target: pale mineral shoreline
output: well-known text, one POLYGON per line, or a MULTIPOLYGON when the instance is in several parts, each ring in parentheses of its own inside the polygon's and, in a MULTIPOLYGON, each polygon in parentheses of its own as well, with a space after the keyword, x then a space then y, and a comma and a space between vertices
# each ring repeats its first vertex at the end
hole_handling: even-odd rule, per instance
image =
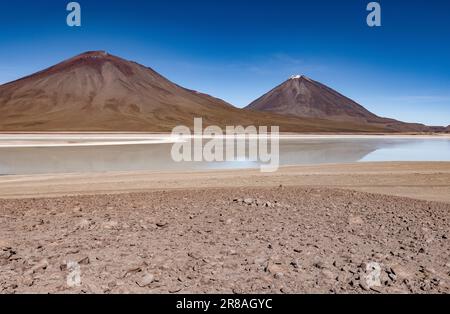
MULTIPOLYGON (((43 133, 36 132, 34 133, 0 133, 0 148, 7 148, 12 147, 16 148, 27 147, 69 147, 92 146, 109 146, 132 145, 142 145, 168 143, 173 143, 180 140, 180 137, 174 136, 169 133, 123 133, 99 132, 93 133, 85 132, 81 133, 73 132, 43 133)), ((439 133, 433 134, 306 134, 280 133, 279 140, 300 139, 450 139, 450 134, 439 133)), ((199 137, 192 134, 191 138, 199 137)), ((228 135, 222 135, 225 139, 228 135)))

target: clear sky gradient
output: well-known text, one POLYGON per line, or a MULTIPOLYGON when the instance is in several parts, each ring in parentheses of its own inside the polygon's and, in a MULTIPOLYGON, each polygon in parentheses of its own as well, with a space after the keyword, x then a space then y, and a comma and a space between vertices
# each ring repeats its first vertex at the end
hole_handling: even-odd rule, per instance
POLYGON ((294 74, 303 74, 328 85, 360 103, 377 114, 411 122, 420 122, 432 125, 450 125, 450 0, 382 0, 382 28, 369 28, 366 23, 368 0, 272 0, 218 0, 142 1, 132 0, 78 1, 82 8, 82 27, 73 29, 66 25, 66 7, 68 0, 22 0, 10 1, 0 0, 0 84, 22 77, 88 50, 103 50, 150 67, 178 84, 219 97, 239 107, 245 106, 294 74))

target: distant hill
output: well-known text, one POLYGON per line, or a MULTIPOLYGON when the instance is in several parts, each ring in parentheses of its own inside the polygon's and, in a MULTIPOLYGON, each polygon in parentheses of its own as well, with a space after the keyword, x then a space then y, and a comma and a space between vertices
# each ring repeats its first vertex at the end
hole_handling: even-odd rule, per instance
POLYGON ((353 123, 375 125, 399 131, 427 131, 431 129, 425 125, 406 123, 391 119, 379 117, 351 99, 323 84, 301 75, 295 75, 259 98, 246 107, 246 109, 262 112, 267 112, 290 116, 305 118, 314 118, 353 123))

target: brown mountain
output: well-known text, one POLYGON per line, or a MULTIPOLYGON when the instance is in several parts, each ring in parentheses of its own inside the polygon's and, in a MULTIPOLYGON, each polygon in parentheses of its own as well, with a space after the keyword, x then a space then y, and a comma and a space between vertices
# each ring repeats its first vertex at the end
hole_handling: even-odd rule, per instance
POLYGON ((223 101, 210 96, 183 88, 169 81, 151 69, 129 61, 124 60, 101 51, 85 53, 25 78, 0 86, 0 127, 4 130, 29 130, 78 129, 82 130, 101 129, 120 129, 127 130, 152 129, 159 130, 165 123, 185 121, 189 117, 200 112, 206 116, 219 114, 233 110, 232 106, 223 101))
MULTIPOLYGON (((279 125, 281 131, 290 132, 391 132, 397 130, 384 123, 367 123, 378 118, 357 105, 348 110, 347 117, 356 114, 355 119, 342 119, 328 120, 340 116, 339 105, 325 114, 297 115, 285 116, 291 113, 287 110, 263 112, 239 109, 221 100, 208 95, 184 88, 168 80, 150 68, 125 60, 102 51, 94 51, 82 54, 39 72, 15 81, 0 86, 0 131, 140 131, 153 132, 170 131, 174 126, 182 124, 192 126, 194 117, 202 117, 205 125, 264 125, 268 126, 279 125)), ((293 80, 289 83, 304 95, 315 94, 323 94, 324 100, 333 95, 335 100, 338 96, 325 87, 316 86, 314 92, 303 93, 306 87, 293 80)), ((314 84, 301 78, 302 84, 314 84)), ((279 99, 290 99, 280 95, 279 99)), ((291 90, 289 95, 296 95, 291 90)), ((292 106, 296 103, 288 103, 292 106)))
POLYGON ((429 127, 419 124, 406 123, 390 119, 380 117, 369 111, 359 104, 345 96, 323 84, 304 76, 297 75, 292 77, 283 83, 262 96, 250 104, 245 108, 254 111, 267 112, 290 116, 305 118, 314 118, 368 125, 374 125, 398 131, 427 131, 429 127))

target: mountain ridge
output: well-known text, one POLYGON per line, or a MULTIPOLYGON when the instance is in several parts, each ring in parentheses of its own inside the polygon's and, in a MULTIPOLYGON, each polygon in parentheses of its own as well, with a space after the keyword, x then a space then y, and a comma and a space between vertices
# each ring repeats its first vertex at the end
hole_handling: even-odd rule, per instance
MULTIPOLYGON (((259 112, 251 110, 239 109, 221 99, 184 87, 172 82, 151 68, 132 61, 126 60, 103 51, 89 51, 63 61, 43 70, 0 86, 0 131, 124 131, 169 132, 177 125, 184 125, 192 127, 194 117, 203 117, 204 124, 221 126, 232 125, 263 125, 267 126, 279 125, 282 132, 394 132, 398 129, 379 123, 370 124, 363 121, 334 121, 321 117, 308 117, 288 116, 272 112, 259 112)), ((411 128, 413 132, 419 128, 411 128)))
POLYGON ((287 80, 277 86, 261 96, 248 105, 245 109, 260 112, 267 112, 303 118, 316 118, 336 121, 369 124, 382 125, 397 131, 433 131, 437 130, 441 131, 443 127, 431 127, 418 123, 408 123, 389 118, 381 117, 371 112, 364 107, 348 97, 333 89, 304 75, 293 75, 287 80))

